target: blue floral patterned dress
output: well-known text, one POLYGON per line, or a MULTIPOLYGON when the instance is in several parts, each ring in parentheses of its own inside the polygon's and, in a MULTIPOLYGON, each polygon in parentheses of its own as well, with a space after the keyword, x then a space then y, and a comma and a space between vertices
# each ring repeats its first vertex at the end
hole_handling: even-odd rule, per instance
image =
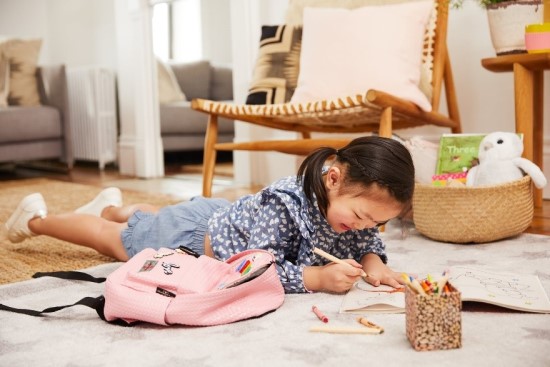
POLYGON ((248 195, 238 200, 228 207, 217 210, 208 223, 212 250, 217 258, 225 260, 234 254, 253 248, 265 249, 273 253, 277 262, 277 270, 286 293, 299 293, 308 291, 303 284, 303 268, 307 266, 327 264, 329 261, 313 253, 313 248, 317 247, 339 258, 352 258, 358 261, 367 253, 375 253, 386 263, 385 247, 378 235, 378 229, 354 230, 339 234, 332 229, 320 211, 316 199, 312 206, 307 199, 300 184, 296 183, 296 176, 290 176, 277 181, 254 195, 248 195))

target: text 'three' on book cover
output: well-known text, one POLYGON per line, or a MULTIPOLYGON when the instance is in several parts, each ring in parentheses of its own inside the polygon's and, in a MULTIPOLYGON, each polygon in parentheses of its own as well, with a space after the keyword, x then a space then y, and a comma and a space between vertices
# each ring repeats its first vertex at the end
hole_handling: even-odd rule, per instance
POLYGON ((442 134, 440 141, 438 159, 436 169, 436 174, 438 175, 464 172, 471 168, 478 155, 479 146, 481 141, 487 134, 442 134))

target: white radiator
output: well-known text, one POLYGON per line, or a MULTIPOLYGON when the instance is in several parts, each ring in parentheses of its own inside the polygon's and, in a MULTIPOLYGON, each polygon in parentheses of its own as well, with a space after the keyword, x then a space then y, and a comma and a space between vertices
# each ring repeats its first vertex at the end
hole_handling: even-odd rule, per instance
POLYGON ((73 152, 76 160, 98 161, 100 167, 102 171, 107 163, 116 162, 117 158, 117 138, 118 134, 117 123, 117 111, 115 77, 112 71, 99 67, 83 67, 69 68, 67 72, 69 105, 72 132, 73 152))

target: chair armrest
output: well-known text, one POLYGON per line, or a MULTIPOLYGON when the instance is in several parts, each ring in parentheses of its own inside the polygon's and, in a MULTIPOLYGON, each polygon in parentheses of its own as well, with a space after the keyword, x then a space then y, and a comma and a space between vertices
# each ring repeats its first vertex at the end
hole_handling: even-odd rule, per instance
POLYGON ((59 111, 63 127, 65 158, 67 164, 71 169, 74 162, 74 158, 72 148, 72 138, 70 118, 68 98, 68 86, 65 65, 60 64, 56 65, 45 65, 37 67, 37 78, 39 91, 42 104, 54 107, 59 111))

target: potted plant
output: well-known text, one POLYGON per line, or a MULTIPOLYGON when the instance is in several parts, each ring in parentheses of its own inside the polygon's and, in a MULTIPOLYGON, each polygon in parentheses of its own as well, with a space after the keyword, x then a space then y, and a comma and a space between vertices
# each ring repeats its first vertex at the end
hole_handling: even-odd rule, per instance
MULTIPOLYGON (((490 30, 490 34, 492 43, 497 55, 501 55, 526 52, 525 41, 525 27, 530 24, 542 23, 543 19, 543 0, 477 0, 479 4, 487 10, 488 21, 490 30)), ((459 8, 462 4, 464 0, 450 0, 453 8, 459 8)))

